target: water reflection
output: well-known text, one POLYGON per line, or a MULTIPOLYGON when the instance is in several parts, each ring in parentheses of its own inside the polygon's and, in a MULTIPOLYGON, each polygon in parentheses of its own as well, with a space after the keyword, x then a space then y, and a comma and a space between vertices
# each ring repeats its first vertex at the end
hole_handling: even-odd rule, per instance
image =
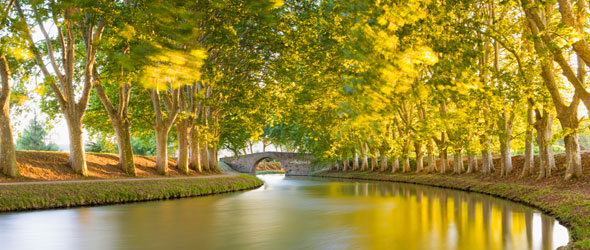
POLYGON ((0 249, 552 249, 568 243, 568 231, 552 218, 525 206, 487 196, 458 191, 406 184, 367 182, 347 182, 340 180, 301 178, 286 178, 275 175, 264 175, 266 185, 255 191, 199 198, 88 208, 6 214, 0 216, 0 249))
POLYGON ((346 183, 330 183, 329 188, 330 197, 366 197, 365 203, 382 204, 386 207, 393 205, 393 209, 385 209, 381 206, 365 211, 372 215, 360 214, 351 214, 346 216, 369 218, 368 222, 357 229, 370 232, 372 236, 370 240, 371 247, 383 249, 474 249, 477 245, 477 249, 553 249, 567 244, 569 236, 567 230, 551 217, 525 206, 504 200, 482 195, 458 191, 406 184, 354 182, 354 184, 346 183))

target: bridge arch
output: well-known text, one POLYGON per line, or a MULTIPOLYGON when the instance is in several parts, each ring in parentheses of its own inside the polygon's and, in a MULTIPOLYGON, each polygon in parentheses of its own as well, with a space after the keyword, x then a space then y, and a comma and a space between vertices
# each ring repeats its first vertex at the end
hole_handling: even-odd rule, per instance
POLYGON ((285 175, 291 176, 300 175, 308 175, 311 163, 313 158, 311 154, 303 154, 288 152, 259 152, 261 153, 256 153, 238 156, 221 158, 220 160, 226 163, 233 169, 242 173, 255 174, 257 164, 261 161, 268 158, 275 159, 281 163, 281 165, 285 170, 285 175))

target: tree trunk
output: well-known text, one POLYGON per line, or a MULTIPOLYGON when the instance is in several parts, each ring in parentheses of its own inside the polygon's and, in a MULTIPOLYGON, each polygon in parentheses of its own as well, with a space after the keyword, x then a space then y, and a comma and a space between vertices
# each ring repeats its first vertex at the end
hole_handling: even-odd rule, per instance
POLYGON ((402 172, 405 173, 410 171, 409 153, 410 147, 410 141, 409 139, 405 139, 405 141, 402 150, 403 165, 402 172))
POLYGON ((473 172, 476 165, 477 165, 476 158, 473 154, 469 153, 468 154, 468 168, 466 173, 468 173, 468 174, 473 172))
POLYGON ((201 157, 202 167, 204 171, 209 171, 210 169, 210 163, 208 151, 208 147, 209 143, 205 141, 203 144, 203 146, 201 149, 201 153, 200 151, 201 157))
POLYGON ((567 163, 565 179, 567 180, 573 177, 582 177, 582 165, 581 161, 580 148, 578 140, 578 135, 577 130, 574 130, 567 135, 566 135, 564 139, 565 143, 566 163, 567 163))
POLYGON ((190 147, 191 145, 190 164, 190 168, 194 169, 200 173, 203 171, 201 161, 201 156, 200 152, 201 144, 199 136, 199 126, 195 126, 189 133, 191 136, 190 135, 191 140, 190 147))
POLYGON ((403 171, 401 172, 409 172, 411 170, 410 165, 409 155, 405 155, 403 158, 403 171))
POLYGON ((177 125, 178 146, 178 150, 177 167, 181 172, 185 174, 189 174, 189 139, 188 135, 189 133, 186 121, 178 120, 176 125, 177 125))
POLYGON ((578 140, 578 136, 579 120, 577 116, 577 108, 579 103, 579 99, 575 93, 574 100, 570 107, 562 109, 558 113, 558 118, 560 122, 562 127, 566 134, 564 138, 565 145, 566 163, 566 170, 565 179, 568 180, 574 177, 582 177, 582 167, 579 143, 578 140))
POLYGON ((14 145, 12 134, 12 128, 10 124, 9 109, 9 105, 3 105, 1 114, 0 115, 0 134, 1 138, 0 143, 0 170, 8 176, 12 177, 16 177, 20 175, 18 166, 16 162, 15 150, 14 145))
POLYGON ((81 119, 76 118, 77 115, 66 115, 66 119, 69 131, 70 147, 69 161, 70 165, 75 172, 84 176, 88 176, 88 172, 85 158, 85 154, 83 138, 81 119))
POLYGON ((436 157, 434 153, 434 146, 432 141, 430 140, 427 145, 428 157, 428 172, 434 172, 437 170, 436 161, 436 157))
POLYGON ((423 156, 424 154, 422 150, 422 146, 421 143, 416 141, 414 144, 415 148, 416 158, 416 173, 424 171, 423 170, 423 156))
POLYGON ((134 157, 133 150, 131 142, 130 125, 127 120, 123 121, 116 120, 116 121, 111 119, 113 124, 114 129, 117 139, 117 143, 119 154, 119 167, 129 175, 132 176, 136 176, 136 171, 134 163, 134 157))
POLYGON ((167 175, 168 169, 168 130, 160 127, 155 127, 156 141, 156 169, 159 174, 163 175, 167 175))
POLYGON ((388 157, 387 155, 383 155, 381 158, 381 169, 379 169, 383 172, 387 170, 388 166, 388 157))
POLYGON ((511 158, 510 139, 506 139, 506 141, 502 143, 501 148, 501 156, 502 158, 501 171, 500 175, 502 176, 510 174, 512 171, 512 163, 511 158))
POLYGON ((455 150, 455 152, 453 156, 453 173, 456 174, 461 174, 463 169, 462 155, 461 150, 455 150))
POLYGON ((442 174, 446 173, 446 171, 448 163, 447 148, 445 147, 443 147, 442 151, 441 149, 439 154, 440 162, 440 173, 442 174))
POLYGON ((525 150, 523 170, 522 171, 520 177, 528 176, 528 175, 533 173, 534 165, 534 154, 533 150, 534 146, 533 139, 534 141, 533 120, 533 108, 530 102, 527 108, 527 125, 525 133, 526 133, 525 138, 525 150))
POLYGON ((207 153, 208 154, 209 166, 209 170, 213 172, 218 172, 217 159, 217 152, 216 145, 213 143, 211 143, 211 147, 209 149, 207 153))
POLYGON ((503 119, 501 119, 503 124, 501 124, 503 128, 500 144, 501 148, 501 171, 500 175, 502 176, 510 174, 512 171, 512 167, 511 152, 510 145, 512 137, 512 131, 514 114, 512 112, 510 115, 505 112, 503 115, 503 119))
MULTIPOLYGON (((491 172, 489 173, 495 172, 494 164, 493 159, 493 155, 491 151, 487 151, 488 157, 487 155, 488 161, 488 170, 491 172)), ((492 143, 488 142, 487 143, 487 147, 490 148, 491 148, 490 144, 492 143)))
POLYGON ((10 122, 10 101, 11 89, 9 84, 10 80, 10 73, 8 65, 4 55, 0 53, 0 77, 2 88, 0 98, 1 111, 0 118, 0 171, 10 177, 16 177, 20 175, 18 166, 16 162, 14 143, 12 135, 12 128, 10 122))
POLYGON ((397 157, 395 157, 392 165, 392 171, 390 172, 395 173, 398 171, 399 171, 399 158, 397 157))
POLYGON ((371 171, 376 171, 378 168, 378 154, 374 148, 370 148, 371 150, 371 152, 370 152, 372 156, 371 159, 371 171))
POLYGON ((348 166, 349 161, 346 154, 343 154, 342 158, 343 166, 343 170, 341 171, 345 172, 348 171, 349 166, 348 166))
POLYGON ((356 149, 354 150, 353 151, 353 171, 355 171, 359 169, 359 162, 358 153, 356 149))
MULTIPOLYGON (((33 39, 32 32, 27 23, 23 21, 22 31, 38 66, 46 79, 55 79, 55 81, 49 81, 48 85, 52 90, 62 113, 68 124, 70 143, 70 164, 75 172, 87 177, 88 173, 85 158, 82 129, 82 118, 87 107, 91 91, 95 80, 93 74, 96 55, 98 51, 97 45, 100 41, 107 22, 89 22, 79 20, 73 18, 74 8, 69 6, 68 10, 52 8, 53 14, 60 15, 60 23, 55 18, 53 24, 64 30, 67 35, 61 37, 61 63, 57 63, 55 57, 56 52, 52 44, 52 39, 48 34, 42 21, 37 23, 45 41, 46 50, 39 49, 33 39), (44 59, 50 57, 53 72, 48 71, 44 59), (77 49, 76 44, 83 44, 85 53, 75 53, 77 49), (81 36, 75 35, 77 27, 83 24, 85 32, 80 32, 81 36), (84 69, 79 72, 73 69, 84 69)), ((15 6, 21 19, 27 20, 17 0, 15 6)), ((37 20, 43 19, 34 6, 33 11, 37 20)), ((80 15, 84 16, 90 14, 84 10, 80 10, 80 15)))
POLYGON ((151 90, 151 97, 153 108, 155 115, 154 129, 156 137, 156 169, 159 174, 167 175, 168 169, 168 134, 178 114, 179 108, 178 104, 180 91, 177 89, 171 89, 172 93, 167 92, 171 94, 171 104, 165 105, 168 112, 167 117, 164 117, 162 110, 160 99, 160 90, 156 88, 151 90))
POLYGON ((368 168, 368 163, 367 146, 365 142, 360 141, 361 147, 361 154, 362 160, 361 167, 361 171, 366 171, 368 168))
POLYGON ((490 163, 491 160, 489 156, 489 152, 485 149, 483 150, 482 151, 482 166, 481 170, 483 174, 486 174, 491 173, 490 165, 489 161, 490 163))
POLYGON ((540 167, 538 179, 545 178, 551 176, 551 171, 555 168, 555 164, 554 159, 551 142, 552 142, 552 129, 551 131, 552 118, 550 113, 546 111, 543 111, 543 116, 538 115, 535 124, 535 128, 537 131, 537 143, 539 148, 540 160, 540 167))
MULTIPOLYGON (((119 151, 119 167, 129 175, 132 176, 136 176, 136 171, 134 163, 133 152, 131 144, 130 124, 128 117, 128 107, 131 91, 131 85, 124 83, 119 85, 119 98, 117 107, 115 107, 104 90, 102 84, 98 81, 94 84, 96 93, 104 107, 109 117, 117 138, 117 144, 119 151)), ((98 75, 97 70, 94 74, 98 75)))

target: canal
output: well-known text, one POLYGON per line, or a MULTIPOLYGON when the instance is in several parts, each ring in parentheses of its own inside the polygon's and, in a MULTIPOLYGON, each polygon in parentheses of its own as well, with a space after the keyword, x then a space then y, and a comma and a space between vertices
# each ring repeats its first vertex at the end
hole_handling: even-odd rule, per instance
POLYGON ((298 177, 285 177, 281 175, 260 175, 266 184, 257 190, 204 197, 95 207, 0 214, 0 250, 23 249, 208 249, 389 249, 553 249, 567 244, 569 239, 568 231, 553 218, 527 206, 484 195, 418 185, 393 183, 298 177))

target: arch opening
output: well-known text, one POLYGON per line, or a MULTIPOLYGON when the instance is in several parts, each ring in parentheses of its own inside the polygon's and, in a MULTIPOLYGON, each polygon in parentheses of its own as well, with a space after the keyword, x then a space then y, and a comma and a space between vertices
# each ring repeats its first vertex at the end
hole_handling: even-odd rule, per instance
POLYGON ((252 168, 252 174, 284 174, 285 172, 284 164, 281 163, 281 161, 275 158, 269 157, 263 157, 255 162, 252 168))

